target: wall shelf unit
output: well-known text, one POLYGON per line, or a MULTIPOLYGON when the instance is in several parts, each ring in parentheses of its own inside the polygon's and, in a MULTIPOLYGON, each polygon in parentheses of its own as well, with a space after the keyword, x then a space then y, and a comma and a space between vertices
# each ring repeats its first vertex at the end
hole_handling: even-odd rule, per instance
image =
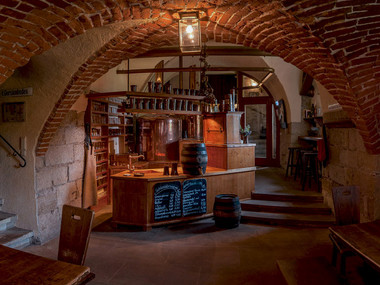
POLYGON ((85 117, 85 122, 90 125, 90 134, 94 149, 96 161, 96 179, 97 191, 98 205, 94 207, 95 211, 110 203, 111 199, 111 190, 109 184, 109 146, 114 138, 120 138, 120 140, 124 151, 125 135, 126 137, 125 123, 127 120, 127 116, 123 113, 119 112, 119 110, 122 105, 122 100, 118 98, 99 98, 95 99, 89 99, 85 117))
POLYGON ((90 93, 85 96, 90 99, 106 98, 111 97, 128 97, 126 96, 138 98, 140 97, 144 98, 153 98, 182 99, 187 100, 200 101, 204 100, 205 96, 185 95, 174 94, 160 93, 137 92, 128 91, 122 91, 118 92, 90 93))

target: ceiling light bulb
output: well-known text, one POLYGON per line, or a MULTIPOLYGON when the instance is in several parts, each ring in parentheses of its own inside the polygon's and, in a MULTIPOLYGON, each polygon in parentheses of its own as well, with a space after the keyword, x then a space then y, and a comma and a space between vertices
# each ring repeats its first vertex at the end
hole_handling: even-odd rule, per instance
POLYGON ((194 34, 189 34, 188 38, 190 39, 194 39, 194 34))
POLYGON ((190 25, 189 24, 186 28, 186 32, 190 34, 194 32, 193 27, 190 25))

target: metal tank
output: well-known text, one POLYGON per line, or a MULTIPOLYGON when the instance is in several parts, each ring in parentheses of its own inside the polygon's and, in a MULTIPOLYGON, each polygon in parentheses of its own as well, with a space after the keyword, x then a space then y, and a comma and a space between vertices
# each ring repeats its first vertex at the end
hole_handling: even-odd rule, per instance
POLYGON ((160 117, 153 120, 152 145, 152 151, 153 155, 152 159, 155 161, 179 161, 179 141, 182 136, 182 127, 181 120, 176 118, 170 117, 160 117))

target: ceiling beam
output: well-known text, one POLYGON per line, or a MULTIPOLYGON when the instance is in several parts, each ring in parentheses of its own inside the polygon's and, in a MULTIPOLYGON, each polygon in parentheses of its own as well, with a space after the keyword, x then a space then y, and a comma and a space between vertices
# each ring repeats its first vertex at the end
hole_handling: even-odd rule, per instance
MULTIPOLYGON (((207 56, 222 56, 226 55, 235 56, 273 56, 272 54, 256 49, 246 47, 232 46, 207 46, 206 49, 207 56)), ((200 56, 201 52, 191 53, 182 53, 178 47, 167 47, 161 48, 151 50, 134 58, 162 57, 181 56, 200 56)))

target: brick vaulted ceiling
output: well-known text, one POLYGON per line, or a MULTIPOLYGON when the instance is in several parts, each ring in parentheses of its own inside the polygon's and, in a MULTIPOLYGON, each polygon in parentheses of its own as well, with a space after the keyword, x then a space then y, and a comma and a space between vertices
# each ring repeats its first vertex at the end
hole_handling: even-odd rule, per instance
POLYGON ((292 1, 288 0, 232 1, 213 0, 209 1, 195 0, 169 1, 123 1, 119 0, 91 1, 37 0, 20 1, 16 0, 0 0, 0 84, 10 77, 16 68, 25 65, 33 55, 40 54, 66 40, 83 33, 89 29, 107 25, 112 23, 140 19, 151 19, 150 23, 141 25, 123 32, 107 43, 84 62, 71 79, 45 124, 39 138, 36 150, 36 155, 43 155, 47 150, 51 139, 58 128, 61 121, 72 105, 89 85, 121 61, 157 47, 178 44, 177 24, 174 14, 179 10, 199 9, 204 12, 202 20, 202 39, 220 42, 238 44, 259 49, 280 57, 309 74, 323 85, 346 110, 360 132, 368 152, 374 154, 380 154, 380 0, 308 0, 292 1))

